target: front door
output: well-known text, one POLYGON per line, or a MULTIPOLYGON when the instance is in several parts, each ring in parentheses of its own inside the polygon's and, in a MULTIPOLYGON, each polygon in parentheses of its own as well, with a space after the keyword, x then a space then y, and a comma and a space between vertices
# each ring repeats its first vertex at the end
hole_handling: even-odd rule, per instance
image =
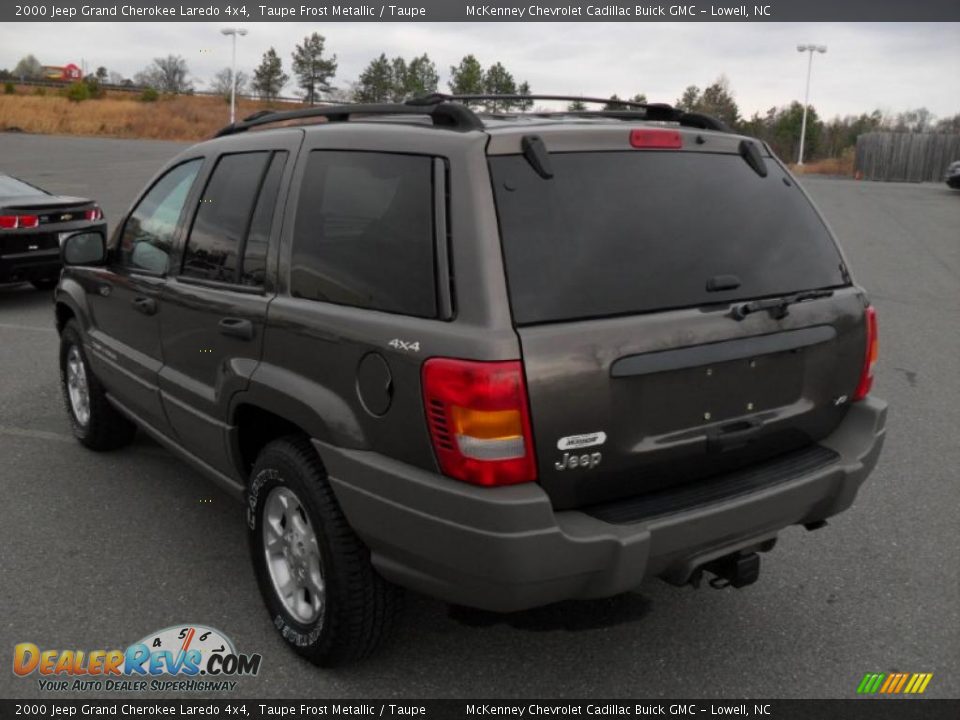
POLYGON ((88 292, 91 320, 89 335, 90 358, 94 371, 109 393, 143 422, 163 432, 168 429, 158 390, 158 374, 163 361, 160 339, 161 293, 176 240, 181 216, 203 160, 198 158, 177 165, 159 178, 141 198, 123 224, 110 266, 94 271, 88 292))

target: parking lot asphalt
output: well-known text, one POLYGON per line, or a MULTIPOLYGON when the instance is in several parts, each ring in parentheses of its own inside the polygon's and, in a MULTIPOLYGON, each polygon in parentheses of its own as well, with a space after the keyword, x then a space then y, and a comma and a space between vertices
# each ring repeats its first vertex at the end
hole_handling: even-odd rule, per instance
MULTIPOLYGON (((392 646, 364 664, 332 671, 317 669, 290 653, 277 637, 261 602, 248 558, 240 506, 148 439, 111 454, 90 453, 72 440, 60 398, 51 296, 26 285, 0 287, 0 667, 0 697, 42 697, 36 679, 16 678, 9 669, 14 643, 31 641, 44 648, 120 649, 158 629, 189 622, 212 625, 233 639, 239 651, 263 654, 261 672, 224 697, 409 698, 442 697, 507 698, 853 697, 864 672, 933 672, 927 697, 960 697, 960 194, 938 185, 886 184, 811 178, 802 180, 840 239, 858 282, 867 287, 878 310, 881 357, 874 392, 890 402, 888 437, 880 462, 852 509, 815 533, 790 527, 774 551, 763 557, 759 583, 745 589, 675 588, 654 579, 630 594, 606 600, 574 602, 507 616, 450 608, 439 602, 409 593, 400 630, 392 646)), ((183 146, 172 143, 9 135, 0 135, 0 169, 59 193, 93 196, 115 220, 158 167, 183 146)))

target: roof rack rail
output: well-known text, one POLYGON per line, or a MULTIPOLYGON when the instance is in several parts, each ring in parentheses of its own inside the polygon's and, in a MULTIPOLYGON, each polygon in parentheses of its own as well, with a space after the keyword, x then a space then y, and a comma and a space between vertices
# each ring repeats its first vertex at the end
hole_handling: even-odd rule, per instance
POLYGON ((586 117, 607 117, 628 120, 639 120, 677 122, 684 126, 729 132, 730 128, 718 119, 704 114, 687 112, 664 103, 649 103, 607 98, 599 98, 563 95, 477 94, 449 94, 435 93, 430 95, 407 100, 406 104, 412 106, 431 106, 446 102, 515 101, 526 101, 539 100, 577 102, 610 105, 610 109, 538 113, 538 115, 572 115, 586 117))
POLYGON ((685 112, 681 110, 670 108, 670 112, 661 112, 658 107, 656 112, 639 113, 630 111, 610 110, 568 112, 564 114, 582 117, 605 117, 626 120, 638 120, 676 122, 682 126, 708 130, 714 130, 724 132, 731 132, 729 126, 719 119, 703 114, 685 112))
POLYGON ((325 118, 330 122, 346 122, 355 116, 365 116, 416 115, 429 117, 435 126, 462 131, 479 130, 484 128, 483 123, 477 115, 464 105, 439 101, 435 103, 401 104, 349 104, 313 107, 289 111, 263 110, 246 117, 241 121, 224 127, 217 132, 214 137, 221 137, 244 132, 252 128, 285 121, 315 118, 325 118))

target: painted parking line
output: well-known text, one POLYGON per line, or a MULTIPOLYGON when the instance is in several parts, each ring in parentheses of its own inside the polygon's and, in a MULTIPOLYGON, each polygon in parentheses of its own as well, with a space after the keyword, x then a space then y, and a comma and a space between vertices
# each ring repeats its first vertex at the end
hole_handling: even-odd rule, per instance
POLYGON ((55 333, 58 331, 53 327, 33 326, 16 324, 0 323, 0 329, 45 332, 50 332, 55 333))
MULTIPOLYGON (((5 426, 0 426, 0 437, 11 437, 45 441, 50 441, 73 445, 80 447, 78 442, 73 434, 5 426)), ((132 449, 133 454, 145 455, 160 458, 165 458, 175 462, 179 462, 173 455, 160 446, 136 447, 132 449)))
POLYGON ((22 428, 16 428, 0 426, 0 436, 9 436, 68 443, 76 443, 75 438, 70 434, 45 431, 22 428))

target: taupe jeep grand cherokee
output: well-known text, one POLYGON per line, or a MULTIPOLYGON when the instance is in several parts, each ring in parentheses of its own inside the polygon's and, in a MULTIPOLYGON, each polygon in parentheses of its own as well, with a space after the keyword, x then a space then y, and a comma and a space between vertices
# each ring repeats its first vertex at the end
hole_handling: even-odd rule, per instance
POLYGON ((886 405, 869 394, 877 355, 876 316, 820 214, 793 177, 763 143, 728 131, 719 121, 664 106, 631 104, 625 110, 482 115, 464 105, 484 98, 433 96, 403 104, 329 107, 254 116, 183 152, 156 176, 119 224, 111 242, 89 231, 68 238, 56 301, 65 402, 77 439, 94 450, 118 448, 140 428, 244 501, 253 563, 272 622, 294 650, 324 666, 362 657, 375 647, 395 615, 399 586, 490 611, 514 611, 560 600, 621 594, 654 575, 676 584, 748 585, 782 529, 799 523, 812 530, 850 506, 881 451, 886 405))

